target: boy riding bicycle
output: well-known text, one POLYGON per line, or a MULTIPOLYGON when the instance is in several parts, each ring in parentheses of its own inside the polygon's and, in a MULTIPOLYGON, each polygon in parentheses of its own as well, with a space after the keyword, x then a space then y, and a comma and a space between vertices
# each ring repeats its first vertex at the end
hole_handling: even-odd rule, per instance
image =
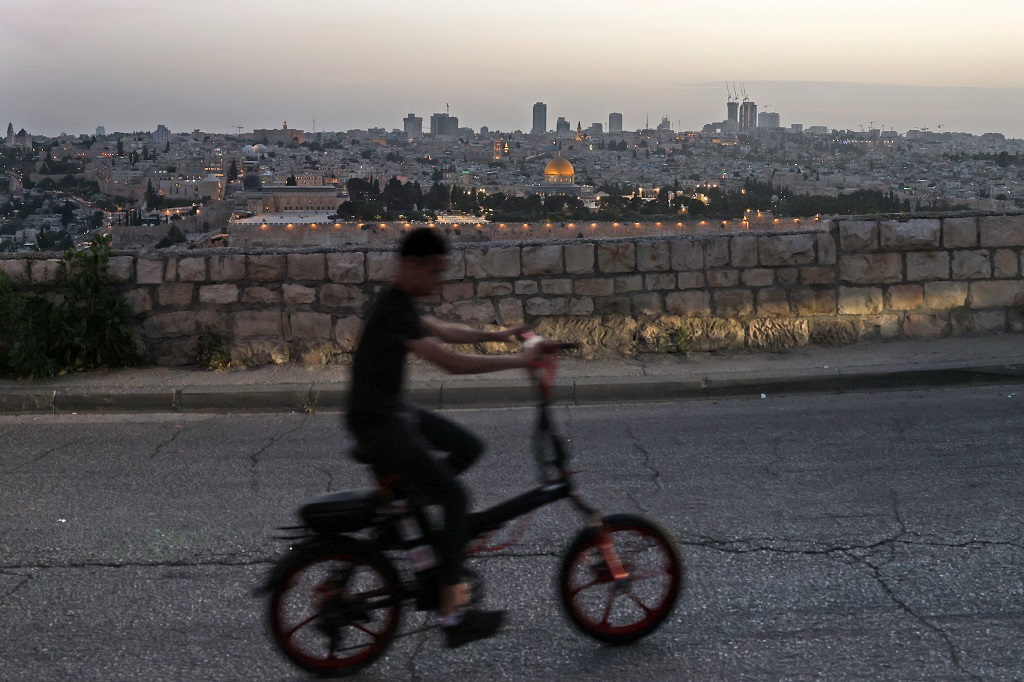
POLYGON ((467 522, 468 495, 456 477, 473 464, 484 448, 475 436, 447 419, 401 401, 407 352, 412 352, 451 374, 483 373, 531 366, 542 354, 536 346, 511 356, 484 356, 459 353, 445 346, 443 342, 460 344, 510 340, 528 328, 522 325, 496 331, 483 331, 418 315, 412 300, 438 293, 448 262, 448 245, 441 235, 426 227, 410 231, 400 245, 398 270, 393 284, 381 292, 374 301, 355 354, 346 422, 366 460, 378 471, 397 476, 444 509, 444 526, 436 535, 441 590, 439 612, 447 646, 454 647, 496 634, 504 619, 504 611, 483 611, 469 608, 469 589, 462 576, 462 564, 470 537, 467 522), (433 451, 447 452, 447 457, 435 458, 433 451))

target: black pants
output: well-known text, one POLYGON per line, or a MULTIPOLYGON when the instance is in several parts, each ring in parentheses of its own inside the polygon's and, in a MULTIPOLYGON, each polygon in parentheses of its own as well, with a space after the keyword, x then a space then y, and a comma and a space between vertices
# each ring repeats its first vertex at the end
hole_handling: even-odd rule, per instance
POLYGON ((359 446, 378 476, 394 475, 408 485, 413 486, 433 503, 442 506, 444 513, 444 527, 436 534, 435 543, 440 565, 440 583, 446 586, 462 582, 461 567, 470 537, 467 521, 468 493, 456 478, 476 461, 483 449, 481 442, 469 432, 452 422, 421 408, 407 407, 377 426, 352 431, 359 446), (432 452, 448 453, 446 457, 436 457, 432 452))

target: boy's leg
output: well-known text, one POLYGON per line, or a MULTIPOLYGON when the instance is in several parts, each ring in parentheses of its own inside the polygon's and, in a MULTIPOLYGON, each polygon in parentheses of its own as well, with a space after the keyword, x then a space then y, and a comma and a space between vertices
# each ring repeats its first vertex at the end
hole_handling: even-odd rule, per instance
POLYGON ((467 470, 482 454, 484 447, 480 440, 470 432, 454 422, 424 409, 416 408, 415 415, 421 433, 433 448, 448 453, 446 464, 457 476, 467 470))

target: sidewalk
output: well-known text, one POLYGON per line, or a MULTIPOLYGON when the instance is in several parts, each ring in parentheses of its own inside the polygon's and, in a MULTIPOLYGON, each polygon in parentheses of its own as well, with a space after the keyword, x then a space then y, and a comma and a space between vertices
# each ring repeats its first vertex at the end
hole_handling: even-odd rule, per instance
MULTIPOLYGON (((1024 334, 1006 335, 866 343, 838 348, 808 347, 781 353, 682 354, 590 359, 569 355, 560 361, 555 401, 574 404, 772 395, 799 392, 839 392, 1024 382, 1024 334)), ((344 408, 349 367, 341 365, 318 367, 290 364, 216 372, 193 368, 146 368, 92 372, 33 382, 0 379, 0 414, 60 414, 90 412, 332 411, 344 408)), ((442 408, 507 406, 533 404, 536 392, 522 374, 513 371, 460 377, 448 375, 420 361, 410 365, 410 399, 419 404, 442 408)))

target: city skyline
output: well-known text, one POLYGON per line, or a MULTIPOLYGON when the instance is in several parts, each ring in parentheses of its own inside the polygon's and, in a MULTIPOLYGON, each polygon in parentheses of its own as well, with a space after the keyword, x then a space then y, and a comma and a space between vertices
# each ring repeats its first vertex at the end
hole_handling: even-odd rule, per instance
POLYGON ((283 121, 306 131, 379 127, 401 129, 408 112, 425 119, 449 106, 464 127, 531 131, 533 102, 546 103, 548 126, 559 116, 587 127, 621 111, 624 130, 635 130, 666 116, 675 128, 689 131, 726 118, 727 83, 742 83, 760 111, 779 112, 782 123, 855 130, 873 125, 903 132, 915 128, 1024 137, 1024 75, 1009 65, 1024 63, 1024 44, 1013 35, 1024 18, 1024 4, 1009 0, 993 0, 982 14, 947 0, 908 0, 896 7, 878 0, 857 0, 839 8, 803 0, 781 0, 770 5, 738 0, 712 14, 696 14, 665 0, 646 0, 626 7, 603 0, 550 5, 526 0, 514 12, 456 0, 440 12, 404 0, 373 10, 315 0, 303 4, 301 10, 255 0, 243 6, 183 0, 173 5, 141 6, 127 0, 0 0, 0 78, 5 90, 0 115, 35 134, 90 133, 102 124, 108 131, 154 130, 161 122, 177 133, 197 128, 213 132, 279 127, 283 121))

